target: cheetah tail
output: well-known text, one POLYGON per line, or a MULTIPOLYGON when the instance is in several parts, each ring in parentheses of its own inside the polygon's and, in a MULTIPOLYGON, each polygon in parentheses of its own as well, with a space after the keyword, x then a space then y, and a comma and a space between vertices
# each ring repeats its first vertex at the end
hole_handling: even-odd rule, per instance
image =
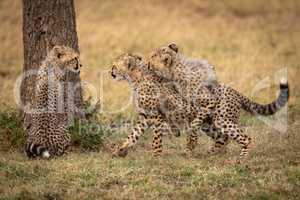
POLYGON ((253 114, 264 115, 264 116, 271 115, 272 115, 285 106, 285 105, 288 101, 289 97, 289 85, 287 81, 288 80, 282 79, 280 82, 280 91, 279 95, 276 100, 271 103, 264 105, 262 105, 252 101, 246 97, 243 96, 242 100, 243 104, 243 108, 247 111, 253 114))
POLYGON ((35 158, 39 156, 41 156, 43 158, 48 158, 50 157, 50 153, 49 152, 46 148, 41 145, 33 143, 28 143, 26 146, 25 152, 26 150, 26 155, 30 158, 35 158))

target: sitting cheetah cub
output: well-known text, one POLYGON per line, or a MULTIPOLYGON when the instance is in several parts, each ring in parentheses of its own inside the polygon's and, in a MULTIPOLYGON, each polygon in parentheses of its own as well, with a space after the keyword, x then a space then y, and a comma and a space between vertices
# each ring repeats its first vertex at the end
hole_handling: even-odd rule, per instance
POLYGON ((71 138, 68 132, 67 109, 65 100, 60 98, 67 95, 63 85, 69 75, 78 75, 80 71, 81 66, 78 53, 69 47, 61 46, 55 46, 48 54, 42 63, 38 71, 36 79, 36 86, 35 97, 33 100, 34 111, 29 114, 32 116, 32 122, 27 130, 27 141, 25 150, 28 157, 34 158, 40 156, 44 158, 47 158, 60 155, 64 153, 70 144, 71 138), (63 105, 60 108, 59 105, 63 105))

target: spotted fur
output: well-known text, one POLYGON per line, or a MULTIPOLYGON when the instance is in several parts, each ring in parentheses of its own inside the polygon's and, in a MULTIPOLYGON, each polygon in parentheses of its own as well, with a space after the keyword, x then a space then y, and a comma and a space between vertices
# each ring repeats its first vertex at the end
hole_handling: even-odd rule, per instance
POLYGON ((214 68, 207 68, 208 62, 198 61, 198 67, 191 68, 191 64, 189 62, 185 62, 184 56, 179 54, 177 45, 173 43, 169 45, 158 48, 149 54, 147 61, 149 68, 161 77, 174 81, 177 86, 179 93, 189 102, 201 109, 208 107, 205 102, 211 102, 211 114, 208 120, 212 123, 212 128, 203 128, 202 130, 207 131, 214 138, 215 143, 209 153, 213 153, 218 151, 226 146, 230 139, 236 141, 241 147, 241 156, 248 155, 248 149, 251 142, 251 138, 245 134, 239 123, 239 115, 241 108, 253 114, 264 115, 271 115, 275 113, 287 103, 289 95, 288 82, 281 82, 280 87, 280 93, 277 99, 273 102, 266 105, 262 105, 252 101, 232 88, 218 83, 214 75, 214 68), (211 130, 216 131, 215 134, 211 134, 211 130))
POLYGON ((67 105, 65 101, 67 96, 66 89, 67 85, 66 81, 68 76, 79 75, 81 65, 79 59, 79 55, 71 48, 63 46, 55 46, 48 54, 39 69, 36 78, 36 85, 35 96, 33 100, 33 104, 34 110, 31 110, 32 123, 28 126, 27 133, 26 153, 28 157, 39 157, 47 158, 60 155, 64 153, 70 144, 71 138, 68 132, 67 105))
POLYGON ((128 81, 134 93, 135 99, 135 107, 139 117, 137 123, 133 128, 127 139, 120 147, 116 148, 113 154, 117 156, 126 156, 129 148, 135 145, 139 138, 144 132, 147 127, 152 127, 154 133, 152 146, 153 146, 155 156, 161 155, 162 150, 162 134, 173 124, 177 124, 183 127, 189 127, 190 129, 187 141, 187 149, 194 149, 196 143, 195 139, 200 126, 203 122, 203 119, 207 118, 207 110, 197 110, 194 106, 189 104, 176 90, 172 84, 167 80, 158 76, 146 67, 141 57, 130 54, 125 54, 116 59, 112 66, 111 75, 114 79, 128 81))

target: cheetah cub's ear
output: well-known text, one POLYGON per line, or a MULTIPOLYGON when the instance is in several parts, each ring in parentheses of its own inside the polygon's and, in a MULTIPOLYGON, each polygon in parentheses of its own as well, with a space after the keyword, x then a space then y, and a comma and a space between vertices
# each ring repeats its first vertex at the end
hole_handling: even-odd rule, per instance
POLYGON ((142 55, 141 55, 137 53, 135 53, 134 56, 135 58, 141 61, 143 60, 143 59, 142 55))
POLYGON ((174 43, 170 43, 168 46, 168 47, 177 53, 178 53, 178 49, 179 50, 177 45, 174 43))
POLYGON ((127 66, 128 69, 132 69, 132 67, 134 67, 138 64, 137 61, 137 60, 142 61, 142 56, 138 54, 130 54, 129 53, 128 58, 126 62, 127 66))

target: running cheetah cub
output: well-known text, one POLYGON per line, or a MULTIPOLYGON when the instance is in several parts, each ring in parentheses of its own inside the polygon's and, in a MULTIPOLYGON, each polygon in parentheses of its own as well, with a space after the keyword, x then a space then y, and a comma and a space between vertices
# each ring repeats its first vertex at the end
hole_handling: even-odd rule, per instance
POLYGON ((251 138, 244 134, 244 130, 239 126, 239 118, 240 110, 243 109, 253 114, 264 115, 272 115, 287 104, 289 96, 289 89, 287 81, 284 80, 280 82, 280 92, 278 98, 270 104, 262 105, 252 101, 232 88, 228 86, 217 83, 216 79, 211 79, 212 76, 202 76, 201 71, 209 71, 207 67, 207 63, 203 63, 204 68, 200 69, 200 67, 192 68, 190 64, 186 64, 184 57, 178 53, 178 48, 176 44, 172 43, 172 44, 158 48, 149 54, 147 61, 148 68, 163 78, 165 78, 175 82, 179 86, 178 90, 187 101, 198 107, 203 108, 207 106, 204 102, 212 102, 210 112, 210 120, 215 131, 217 131, 215 135, 215 145, 211 148, 210 153, 214 153, 221 150, 228 144, 230 139, 235 141, 240 145, 242 150, 240 154, 241 158, 248 155, 248 149, 251 142, 251 138), (201 86, 206 85, 207 90, 201 86))
POLYGON ((122 157, 126 156, 129 148, 135 145, 140 137, 148 127, 153 127, 154 136, 152 145, 154 150, 154 156, 159 156, 162 151, 162 133, 167 130, 169 126, 176 123, 182 126, 186 126, 190 129, 187 142, 187 149, 192 150, 195 146, 195 136, 207 115, 203 110, 197 110, 194 106, 189 104, 175 89, 173 85, 167 80, 158 76, 146 67, 141 57, 130 54, 124 54, 117 58, 113 63, 111 71, 111 75, 114 79, 121 80, 126 80, 130 85, 134 93, 135 99, 134 103, 139 117, 137 122, 132 131, 128 136, 127 140, 119 147, 118 146, 112 155, 122 157))

